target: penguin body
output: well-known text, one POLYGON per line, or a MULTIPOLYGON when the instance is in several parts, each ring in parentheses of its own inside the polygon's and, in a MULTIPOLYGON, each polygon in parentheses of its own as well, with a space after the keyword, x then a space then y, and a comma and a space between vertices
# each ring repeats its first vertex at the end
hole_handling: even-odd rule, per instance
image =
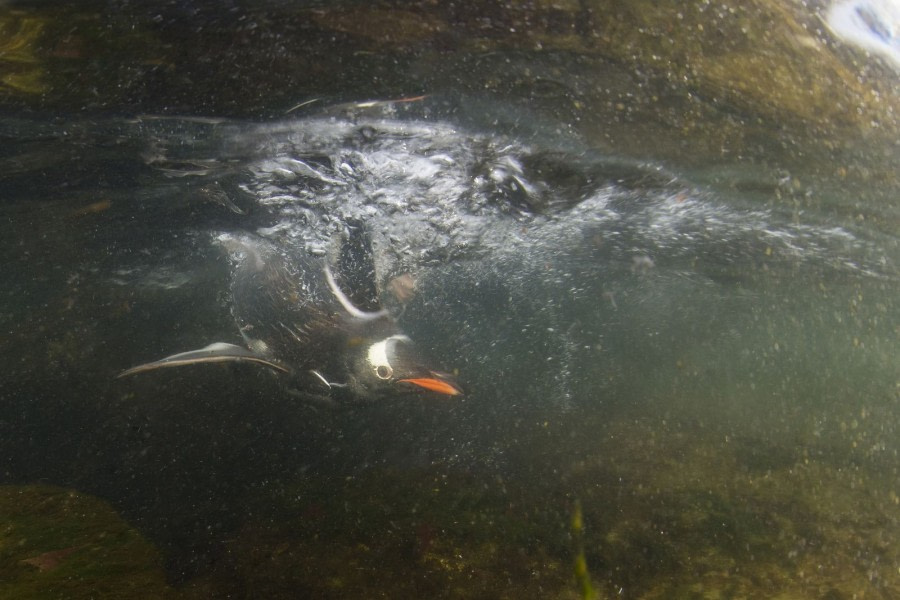
MULTIPOLYGON (((326 260, 315 256, 292 256, 257 238, 228 236, 219 239, 238 259, 231 286, 233 302, 232 313, 245 343, 245 347, 224 343, 216 343, 197 350, 177 354, 122 371, 120 377, 163 368, 211 362, 246 362, 266 366, 291 379, 291 385, 307 395, 339 399, 370 400, 410 389, 418 389, 451 396, 463 393, 451 376, 428 368, 411 340, 401 332, 394 319, 385 310, 363 311, 342 290, 326 260)), ((374 271, 365 260, 345 260, 359 250, 359 244, 353 239, 342 246, 341 271, 372 280, 374 271)), ((374 280, 358 284, 370 296, 368 304, 374 299, 374 280)))

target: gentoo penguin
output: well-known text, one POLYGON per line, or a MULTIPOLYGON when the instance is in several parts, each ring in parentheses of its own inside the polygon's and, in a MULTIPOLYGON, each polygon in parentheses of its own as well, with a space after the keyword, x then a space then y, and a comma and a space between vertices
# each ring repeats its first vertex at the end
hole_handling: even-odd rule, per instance
MULTIPOLYGON (((406 389, 421 390, 451 396, 463 393, 451 375, 426 367, 411 339, 400 331, 395 321, 385 310, 367 311, 360 309, 342 290, 326 260, 315 256, 291 256, 267 242, 249 237, 222 236, 219 240, 240 258, 232 280, 233 313, 246 347, 221 342, 133 367, 120 373, 121 377, 163 368, 204 363, 233 361, 259 364, 291 377, 291 386, 301 393, 316 397, 327 396, 334 399, 370 400, 406 389)), ((360 261, 341 261, 349 272, 365 272, 374 276, 374 268, 360 268, 360 261)), ((342 249, 341 258, 349 254, 342 249)))

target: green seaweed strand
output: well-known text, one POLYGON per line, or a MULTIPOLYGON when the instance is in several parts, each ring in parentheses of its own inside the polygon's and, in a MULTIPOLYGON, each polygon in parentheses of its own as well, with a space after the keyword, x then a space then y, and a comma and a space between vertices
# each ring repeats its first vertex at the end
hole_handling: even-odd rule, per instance
POLYGON ((598 596, 592 585, 584 550, 583 527, 583 516, 580 501, 576 498, 574 503, 573 512, 571 520, 571 531, 576 550, 574 561, 574 569, 575 577, 581 591, 581 597, 585 600, 596 600, 598 596))

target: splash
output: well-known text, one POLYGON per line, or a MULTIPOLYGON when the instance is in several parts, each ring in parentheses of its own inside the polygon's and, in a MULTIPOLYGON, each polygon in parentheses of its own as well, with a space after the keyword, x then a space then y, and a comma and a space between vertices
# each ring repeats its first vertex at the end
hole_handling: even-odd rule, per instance
POLYGON ((896 68, 900 68, 900 0, 851 0, 833 3, 827 14, 826 23, 833 33, 844 40, 888 59, 896 68))

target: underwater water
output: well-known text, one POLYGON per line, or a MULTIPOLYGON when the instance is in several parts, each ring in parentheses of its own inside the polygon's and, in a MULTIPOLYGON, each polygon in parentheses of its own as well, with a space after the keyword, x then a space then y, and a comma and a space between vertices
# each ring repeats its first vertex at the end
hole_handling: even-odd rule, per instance
POLYGON ((900 339, 896 72, 817 30, 828 11, 760 1, 748 4, 561 3, 557 6, 499 3, 450 8, 401 2, 374 8, 353 3, 211 7, 190 1, 161 8, 15 5, 0 18, 6 71, 0 115, 0 360, 0 598, 275 598, 894 598, 900 591, 900 339), (200 364, 117 377, 126 368, 214 342, 246 343, 232 313, 239 258, 230 239, 259 239, 285 258, 330 257, 349 230, 366 230, 377 298, 410 337, 463 385, 463 396, 403 392, 376 401, 313 403, 298 395, 273 370, 253 364, 200 364), (774 13, 789 25, 783 38, 753 29, 774 13), (729 26, 749 39, 732 45, 729 26))

